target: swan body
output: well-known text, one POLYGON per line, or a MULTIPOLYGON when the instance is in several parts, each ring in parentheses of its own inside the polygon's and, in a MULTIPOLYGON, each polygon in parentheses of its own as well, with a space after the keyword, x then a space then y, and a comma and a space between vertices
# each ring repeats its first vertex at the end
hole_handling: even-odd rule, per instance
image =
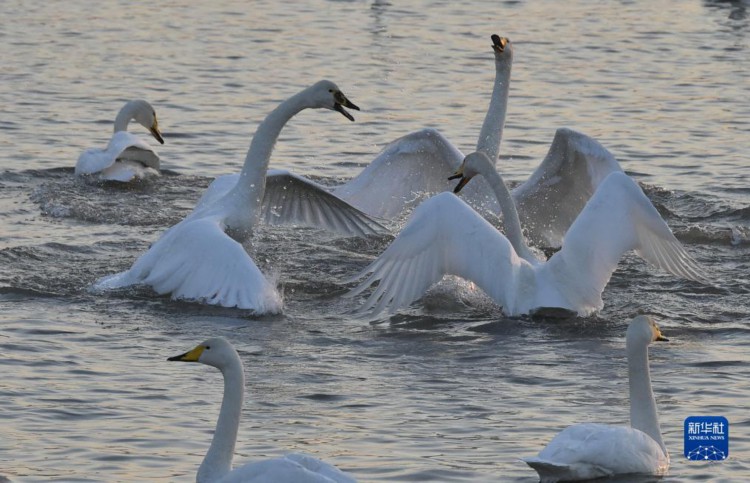
MULTIPOLYGON (((622 171, 614 156, 598 142, 583 134, 567 128, 557 129, 546 157, 526 182, 515 189, 512 194, 526 233, 532 243, 544 246, 559 247, 565 233, 601 181, 611 172, 622 171)), ((372 162, 356 177, 334 189, 333 193, 370 215, 388 219, 395 218, 434 194, 453 189, 442 174, 456 171, 465 155, 437 130, 427 128, 406 135, 388 144, 372 162)), ((507 108, 513 53, 513 47, 508 39, 492 35, 496 74, 491 100, 475 149, 486 154, 493 164, 497 162, 507 108)), ((499 212, 491 187, 481 179, 464 191, 464 197, 470 205, 482 212, 499 212)))
POLYGON ((456 192, 478 173, 490 182, 503 212, 507 237, 502 234, 453 193, 441 193, 425 201, 416 209, 400 234, 380 256, 352 280, 365 278, 348 296, 356 295, 379 282, 360 310, 374 315, 383 312, 394 312, 420 298, 428 288, 449 274, 473 281, 511 316, 526 314, 545 308, 561 309, 587 315, 603 307, 601 295, 622 255, 633 249, 640 257, 675 275, 692 280, 705 281, 699 267, 682 247, 638 185, 624 173, 614 171, 605 178, 567 232, 561 249, 546 261, 539 260, 526 244, 512 197, 487 157, 482 152, 469 154, 454 178, 461 177, 456 192))
POLYGON ((127 128, 130 121, 135 120, 148 129, 157 141, 164 143, 162 136, 159 130, 156 114, 151 105, 146 100, 133 100, 125 104, 116 117, 114 127, 114 133, 105 149, 91 148, 84 151, 78 158, 75 169, 75 176, 95 175, 101 180, 127 182, 138 179, 159 175, 160 161, 158 154, 146 141, 128 132, 127 128))
POLYGON ((196 479, 196 483, 354 483, 355 480, 342 472, 337 468, 310 455, 293 453, 278 458, 251 463, 232 469, 232 463, 243 403, 245 383, 242 362, 234 347, 224 338, 212 338, 183 354, 169 358, 168 361, 196 362, 212 366, 220 370, 224 378, 224 393, 216 428, 211 444, 199 468, 196 479))
POLYGON ((209 187, 191 214, 167 231, 127 271, 101 278, 94 285, 94 290, 106 290, 138 284, 149 285, 159 294, 171 294, 174 299, 194 300, 209 304, 250 309, 259 314, 281 312, 282 298, 272 283, 266 279, 241 244, 251 236, 253 228, 262 216, 262 200, 266 197, 276 200, 282 199, 292 210, 279 216, 267 215, 274 222, 303 223, 335 230, 349 235, 362 235, 386 230, 379 223, 328 192, 320 186, 287 173, 275 172, 267 179, 266 175, 272 149, 282 128, 290 118, 305 108, 325 108, 338 111, 353 120, 343 107, 356 108, 331 81, 320 81, 280 104, 259 126, 253 138, 241 173, 233 177, 219 177, 209 187))
POLYGON ((665 340, 654 321, 644 315, 631 320, 626 337, 626 348, 628 359, 631 426, 617 426, 602 424, 587 423, 572 425, 561 432, 535 457, 523 459, 526 463, 537 471, 542 482, 575 481, 626 474, 641 474, 664 475, 669 467, 669 457, 660 432, 655 400, 651 385, 648 363, 648 345, 652 342, 665 340))

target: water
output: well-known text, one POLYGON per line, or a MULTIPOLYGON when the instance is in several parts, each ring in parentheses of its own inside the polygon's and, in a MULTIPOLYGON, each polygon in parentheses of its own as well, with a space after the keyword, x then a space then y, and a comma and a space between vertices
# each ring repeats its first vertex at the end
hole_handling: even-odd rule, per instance
POLYGON ((161 2, 145 4, 5 0, 1 5, 0 180, 0 368, 0 474, 14 481, 183 481, 192 479, 209 443, 221 395, 221 377, 208 367, 167 363, 165 359, 219 333, 237 345, 247 369, 248 388, 235 462, 304 450, 334 463, 364 481, 536 481, 533 472, 517 459, 535 453, 564 426, 583 420, 622 424, 628 419, 624 334, 628 320, 640 312, 654 315, 671 341, 651 348, 652 375, 665 440, 673 459, 668 481, 742 481, 750 478, 748 343, 750 339, 750 170, 747 149, 750 144, 750 6, 742 2, 483 2, 312 1, 298 7, 267 1, 161 2), (253 241, 256 260, 284 284, 286 314, 256 319, 241 311, 177 303, 142 290, 92 296, 85 289, 97 277, 124 269, 166 228, 186 215, 214 176, 238 170, 255 126, 278 102, 320 78, 332 78, 362 110, 353 124, 334 113, 304 111, 284 129, 271 163, 331 184, 357 174, 387 142, 419 127, 434 126, 465 151, 472 149, 485 111, 494 74, 489 35, 498 32, 516 44, 511 96, 499 167, 510 182, 522 182, 543 157, 557 127, 568 126, 598 138, 642 185, 677 235, 716 280, 716 287, 701 287, 655 270, 627 255, 604 294, 605 309, 595 317, 566 321, 505 319, 495 305, 452 281, 403 314, 371 324, 346 316, 357 302, 340 298, 347 287, 339 283, 383 250, 390 238, 346 239, 311 230, 266 228, 253 241), (114 115, 126 99, 147 97, 156 107, 167 144, 158 148, 168 174, 153 184, 130 189, 86 185, 72 178, 72 167, 81 149, 106 144, 114 115), (689 415, 725 415, 731 423, 730 460, 715 464, 687 463, 682 457, 682 421, 689 415))

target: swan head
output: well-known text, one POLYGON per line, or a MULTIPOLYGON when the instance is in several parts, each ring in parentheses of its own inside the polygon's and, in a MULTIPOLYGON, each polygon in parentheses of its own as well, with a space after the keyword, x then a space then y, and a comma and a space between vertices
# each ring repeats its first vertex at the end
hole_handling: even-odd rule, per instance
POLYGON ((512 45, 510 41, 507 37, 501 37, 496 34, 492 34, 491 39, 493 44, 492 47, 495 54, 497 60, 512 60, 513 52, 512 45))
POLYGON ((460 179, 453 192, 457 194, 473 177, 479 174, 484 174, 488 168, 492 168, 492 164, 486 154, 477 151, 469 154, 464 159, 462 163, 456 172, 447 179, 449 180, 460 179))
POLYGON ((316 108, 323 108, 337 111, 351 121, 355 120, 353 116, 343 108, 358 110, 361 109, 350 101, 343 93, 335 83, 327 80, 323 80, 316 83, 307 90, 311 101, 311 107, 316 108))
POLYGON ((153 107, 146 100, 135 100, 130 102, 133 110, 133 119, 151 132, 152 136, 161 144, 165 144, 158 126, 157 116, 153 107))
POLYGON ((642 315, 635 318, 631 321, 627 331, 626 340, 628 344, 634 343, 645 346, 656 341, 666 341, 670 340, 663 336, 657 323, 650 317, 642 315))
POLYGON ((184 353, 167 359, 168 361, 189 362, 196 362, 222 369, 229 366, 235 361, 240 359, 236 351, 229 341, 221 337, 209 339, 198 345, 189 351, 184 353))

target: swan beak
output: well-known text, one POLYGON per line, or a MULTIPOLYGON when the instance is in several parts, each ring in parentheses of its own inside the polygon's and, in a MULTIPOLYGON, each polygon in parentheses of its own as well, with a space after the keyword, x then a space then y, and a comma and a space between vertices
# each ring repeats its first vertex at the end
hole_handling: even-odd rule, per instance
POLYGON ((459 193, 464 186, 468 183, 471 178, 465 177, 463 174, 463 163, 456 172, 447 179, 449 180, 460 179, 459 183, 456 186, 453 191, 454 195, 455 194, 459 193))
POLYGON ((669 340, 669 339, 665 337, 660 333, 659 333, 656 338, 655 340, 658 341, 668 342, 669 340))
POLYGON ((339 91, 334 94, 335 101, 334 106, 334 110, 340 113, 344 116, 351 121, 355 121, 354 117, 348 112, 344 108, 344 107, 360 111, 360 108, 350 101, 342 92, 339 91))
POLYGON ((164 141, 161 134, 159 129, 157 120, 155 119, 153 124, 152 125, 149 130, 153 136, 160 144, 164 144, 164 141))
POLYGON ((169 361, 192 362, 199 362, 199 359, 204 350, 204 346, 200 345, 189 351, 184 353, 167 359, 169 361))
POLYGON ((499 53, 503 53, 506 47, 510 41, 505 37, 501 37, 496 34, 491 35, 491 39, 493 43, 493 49, 499 53))

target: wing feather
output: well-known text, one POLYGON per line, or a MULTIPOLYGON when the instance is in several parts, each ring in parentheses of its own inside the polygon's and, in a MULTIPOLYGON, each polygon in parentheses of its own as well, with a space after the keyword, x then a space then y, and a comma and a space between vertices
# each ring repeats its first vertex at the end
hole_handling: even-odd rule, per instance
POLYGON ((261 218, 268 224, 284 224, 293 223, 332 230, 349 235, 363 236, 389 232, 378 221, 331 193, 323 186, 289 172, 277 170, 273 170, 268 173, 266 180, 266 187, 261 218))
POLYGON ((445 275, 451 274, 473 281, 498 303, 504 305, 511 303, 517 280, 517 265, 528 264, 516 256, 508 240, 464 202, 451 193, 441 193, 425 201, 416 209, 400 234, 382 254, 352 280, 366 279, 346 295, 355 297, 377 282, 377 286, 361 307, 360 312, 375 315, 381 312, 393 312, 410 304, 419 298, 445 275))

